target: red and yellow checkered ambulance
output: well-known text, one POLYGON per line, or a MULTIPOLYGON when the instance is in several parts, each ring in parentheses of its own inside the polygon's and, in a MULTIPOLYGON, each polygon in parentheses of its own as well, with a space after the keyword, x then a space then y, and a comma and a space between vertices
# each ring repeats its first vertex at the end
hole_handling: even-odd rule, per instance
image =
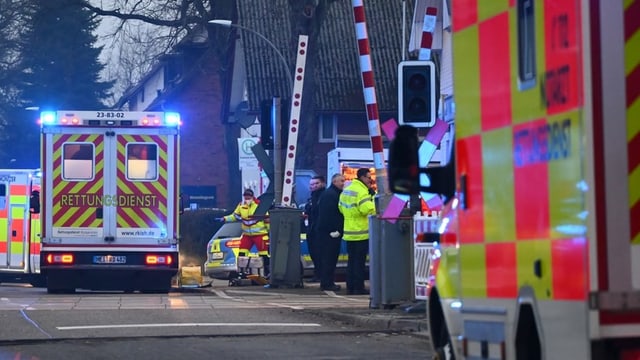
POLYGON ((39 269, 40 243, 40 220, 39 209, 40 171, 32 169, 0 169, 0 282, 24 282, 39 286, 43 284, 39 269))
POLYGON ((450 36, 451 58, 455 112, 455 166, 456 196, 447 205, 440 220, 439 267, 427 304, 432 343, 441 359, 640 359, 640 0, 454 0, 446 2, 452 22, 444 37, 450 36))

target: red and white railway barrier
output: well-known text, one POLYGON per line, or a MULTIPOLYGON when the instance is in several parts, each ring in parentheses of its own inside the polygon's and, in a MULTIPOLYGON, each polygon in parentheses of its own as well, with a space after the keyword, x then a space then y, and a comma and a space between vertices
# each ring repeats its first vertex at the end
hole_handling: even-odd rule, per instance
POLYGON ((297 144, 299 129, 299 122, 301 113, 302 95, 304 79, 308 40, 308 36, 304 35, 299 35, 296 63, 291 101, 288 141, 286 151, 282 197, 280 204, 284 206, 291 206, 293 189, 295 174, 295 164, 297 149, 297 144))
POLYGON ((366 24, 365 9, 363 4, 363 0, 352 0, 355 28, 360 60, 361 75, 365 102, 374 163, 376 174, 376 185, 379 194, 388 194, 387 177, 383 148, 383 144, 375 89, 374 73, 370 53, 370 49, 366 24))
POLYGON ((431 52, 433 40, 433 37, 435 30, 437 18, 437 7, 427 7, 424 18, 421 41, 421 46, 418 55, 418 60, 431 60, 431 52))

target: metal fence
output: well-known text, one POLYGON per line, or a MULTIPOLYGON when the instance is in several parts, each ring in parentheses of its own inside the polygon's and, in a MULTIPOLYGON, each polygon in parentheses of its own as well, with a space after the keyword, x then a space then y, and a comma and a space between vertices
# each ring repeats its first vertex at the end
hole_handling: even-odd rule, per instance
POLYGON ((434 242, 421 242, 417 241, 421 234, 430 233, 437 233, 440 225, 440 213, 436 212, 432 212, 428 214, 416 214, 413 219, 414 230, 413 228, 414 240, 414 295, 416 300, 426 300, 428 296, 428 291, 433 281, 433 263, 435 248, 434 242))

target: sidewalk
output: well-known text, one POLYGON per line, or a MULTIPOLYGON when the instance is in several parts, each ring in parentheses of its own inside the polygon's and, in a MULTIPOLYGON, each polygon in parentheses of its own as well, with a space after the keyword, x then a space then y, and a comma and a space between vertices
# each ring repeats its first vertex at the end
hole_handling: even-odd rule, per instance
MULTIPOLYGON (((363 328, 396 331, 409 332, 419 336, 428 338, 428 328, 424 303, 416 302, 407 304, 400 304, 388 309, 373 309, 365 307, 329 308, 304 308, 302 312, 334 321, 363 328)), ((297 288, 279 287, 274 289, 257 286, 228 287, 226 282, 217 279, 213 285, 216 289, 241 289, 245 291, 253 291, 261 293, 275 292, 300 296, 321 294, 318 283, 304 282, 304 288, 297 288)), ((346 284, 338 282, 342 289, 336 292, 324 292, 333 295, 346 296, 346 284)), ((368 280, 365 286, 369 287, 368 280)), ((364 295, 357 295, 364 298, 364 295)))

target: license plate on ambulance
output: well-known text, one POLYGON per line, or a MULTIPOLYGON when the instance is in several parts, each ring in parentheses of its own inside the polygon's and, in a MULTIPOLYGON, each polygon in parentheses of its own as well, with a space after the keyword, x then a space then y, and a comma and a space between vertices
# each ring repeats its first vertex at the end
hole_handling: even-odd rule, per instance
POLYGON ((216 252, 212 253, 212 259, 217 260, 222 259, 224 258, 224 254, 221 252, 216 252))
POLYGON ((126 256, 125 256, 124 256, 102 255, 104 256, 94 256, 93 259, 93 263, 100 264, 125 264, 126 262, 126 256))

